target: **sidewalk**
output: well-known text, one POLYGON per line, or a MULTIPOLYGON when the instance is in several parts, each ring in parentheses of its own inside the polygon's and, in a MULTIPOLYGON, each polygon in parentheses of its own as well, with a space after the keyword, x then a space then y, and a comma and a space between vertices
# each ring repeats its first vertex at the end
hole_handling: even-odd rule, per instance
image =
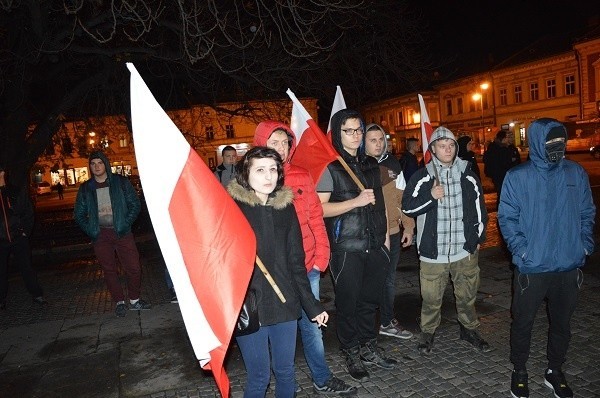
MULTIPOLYGON (((154 304, 151 311, 130 311, 125 318, 117 318, 98 265, 90 248, 55 253, 52 262, 39 270, 39 276, 50 304, 44 308, 33 305, 19 275, 10 276, 7 310, 0 312, 0 397, 161 397, 220 397, 211 374, 200 369, 191 349, 177 304, 171 304, 164 280, 164 264, 154 240, 140 240, 139 247, 142 255, 143 277, 142 297, 154 304)), ((359 397, 509 397, 509 387, 511 366, 508 360, 508 345, 511 271, 504 253, 495 247, 482 250, 480 255, 481 283, 477 305, 481 320, 481 333, 496 350, 483 355, 459 340, 451 289, 446 292, 442 323, 436 335, 434 354, 430 357, 421 357, 416 350, 417 326, 420 303, 416 254, 412 250, 402 253, 398 274, 396 309, 400 322, 416 333, 412 340, 407 341, 381 336, 380 343, 387 353, 400 360, 401 365, 392 371, 371 369, 371 381, 361 384, 353 383, 344 370, 335 333, 335 313, 332 284, 328 273, 322 280, 322 299, 332 318, 325 334, 326 356, 333 372, 339 377, 359 387, 359 397)), ((598 269, 600 254, 596 253, 589 261, 585 270, 586 276, 572 324, 573 338, 564 370, 577 397, 598 397, 600 393, 600 281, 598 269)), ((547 322, 544 310, 540 310, 534 331, 531 357, 529 363, 531 397, 551 397, 551 391, 543 386, 547 322)), ((232 397, 241 397, 245 378, 245 371, 237 347, 232 345, 226 368, 231 381, 232 397)), ((299 343, 297 351, 297 379, 302 388, 299 397, 313 396, 309 372, 299 343)))

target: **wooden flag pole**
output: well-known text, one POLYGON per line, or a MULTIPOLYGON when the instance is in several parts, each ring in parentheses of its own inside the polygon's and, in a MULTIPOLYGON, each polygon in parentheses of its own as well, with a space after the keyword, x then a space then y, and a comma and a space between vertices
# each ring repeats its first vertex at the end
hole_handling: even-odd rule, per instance
POLYGON ((282 303, 283 303, 287 302, 284 296, 278 286, 265 266, 261 259, 257 256, 256 257, 256 263, 263 273, 267 280, 278 296, 282 303))

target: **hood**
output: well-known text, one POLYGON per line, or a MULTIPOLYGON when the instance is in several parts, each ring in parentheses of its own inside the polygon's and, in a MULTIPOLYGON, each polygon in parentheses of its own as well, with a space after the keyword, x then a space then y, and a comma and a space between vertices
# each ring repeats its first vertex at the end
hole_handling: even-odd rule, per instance
MULTIPOLYGON (((93 159, 101 159, 105 166, 107 175, 107 179, 110 181, 112 174, 110 163, 106 155, 101 151, 95 151, 90 154, 90 155, 88 159, 88 167, 90 166, 89 165, 93 159)), ((91 175, 90 178, 92 177, 91 175)))
POLYGON ((282 130, 286 132, 290 140, 290 147, 288 157, 286 163, 290 162, 296 149, 296 137, 295 135, 289 126, 281 122, 269 120, 270 121, 264 121, 258 124, 255 130, 254 138, 253 142, 253 146, 266 146, 268 140, 272 133, 276 130, 282 130))
POLYGON ((373 127, 377 127, 380 131, 384 132, 384 146, 382 154, 378 157, 376 158, 378 162, 379 163, 386 159, 389 155, 388 150, 388 144, 386 130, 379 125, 375 123, 371 123, 365 126, 365 134, 363 134, 363 140, 362 147, 365 147, 366 133, 369 130, 373 127))
MULTIPOLYGON (((253 207, 262 205, 260 200, 253 191, 247 190, 240 185, 236 180, 232 180, 227 186, 227 190, 233 199, 249 205, 253 207)), ((271 206, 276 209, 282 209, 284 208, 293 202, 293 193, 290 187, 283 186, 283 187, 274 193, 271 194, 267 202, 267 206, 271 206)))
POLYGON ((450 130, 443 126, 440 126, 434 130, 430 139, 429 148, 431 152, 432 158, 432 162, 433 160, 437 161, 436 164, 440 164, 439 161, 431 149, 433 144, 436 140, 443 139, 450 139, 454 141, 456 146, 457 150, 454 157, 455 162, 458 157, 458 143, 454 135, 450 130))
POLYGON ((468 155, 469 150, 468 152, 467 146, 470 141, 471 141, 471 137, 467 136, 462 136, 457 139, 458 147, 458 157, 462 158, 468 155))
MULTIPOLYGON (((342 109, 334 114, 331 118, 331 127, 332 143, 337 152, 346 160, 351 160, 353 157, 344 150, 341 140, 341 127, 349 118, 356 118, 361 120, 361 125, 363 128, 363 132, 365 129, 364 122, 359 112, 354 110, 346 109, 342 109)), ((357 154, 359 158, 364 158, 364 141, 359 148, 357 154)))
POLYGON ((565 126, 561 123, 554 119, 548 118, 542 118, 536 120, 530 124, 527 130, 527 137, 529 144, 529 157, 536 167, 541 168, 548 169, 561 162, 551 163, 546 160, 546 149, 545 147, 548 134, 552 131, 553 136, 564 136, 566 145, 568 137, 565 126))

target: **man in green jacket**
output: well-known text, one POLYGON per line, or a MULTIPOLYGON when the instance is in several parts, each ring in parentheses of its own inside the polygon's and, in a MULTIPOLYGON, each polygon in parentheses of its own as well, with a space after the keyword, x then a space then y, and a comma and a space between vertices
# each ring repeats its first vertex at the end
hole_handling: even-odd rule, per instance
POLYGON ((89 158, 89 166, 92 178, 81 185, 78 191, 74 211, 75 221, 92 240, 94 251, 103 270, 106 283, 113 299, 116 303, 116 315, 122 317, 126 315, 127 309, 125 302, 125 296, 118 277, 118 270, 115 253, 118 257, 121 265, 127 276, 127 287, 129 298, 129 310, 146 310, 151 308, 150 304, 140 299, 141 279, 141 270, 138 251, 130 228, 140 212, 140 202, 136 192, 127 178, 112 173, 108 159, 104 153, 98 151, 92 153, 89 158))

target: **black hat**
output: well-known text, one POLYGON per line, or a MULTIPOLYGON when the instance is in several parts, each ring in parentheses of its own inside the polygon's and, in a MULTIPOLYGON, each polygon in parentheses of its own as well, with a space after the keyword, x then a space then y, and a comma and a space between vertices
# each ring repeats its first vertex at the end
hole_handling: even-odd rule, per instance
POLYGON ((561 125, 562 126, 558 126, 551 128, 546 137, 546 142, 548 142, 554 139, 558 138, 562 138, 567 139, 566 134, 565 128, 561 125))

